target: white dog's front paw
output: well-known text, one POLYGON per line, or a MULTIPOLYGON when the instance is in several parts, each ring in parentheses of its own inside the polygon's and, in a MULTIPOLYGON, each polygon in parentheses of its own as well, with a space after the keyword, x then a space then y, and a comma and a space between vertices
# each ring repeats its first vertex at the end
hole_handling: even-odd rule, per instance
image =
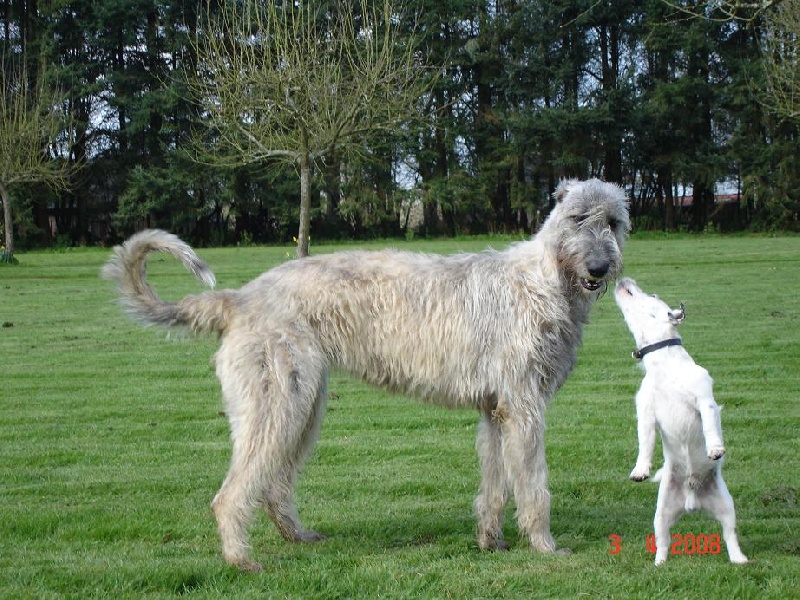
POLYGON ((718 460, 724 455, 726 451, 723 446, 715 446, 717 447, 712 447, 708 449, 708 458, 712 460, 718 460))
POLYGON ((629 475, 629 479, 633 481, 640 482, 646 480, 650 475, 650 471, 649 467, 642 467, 636 466, 629 475))

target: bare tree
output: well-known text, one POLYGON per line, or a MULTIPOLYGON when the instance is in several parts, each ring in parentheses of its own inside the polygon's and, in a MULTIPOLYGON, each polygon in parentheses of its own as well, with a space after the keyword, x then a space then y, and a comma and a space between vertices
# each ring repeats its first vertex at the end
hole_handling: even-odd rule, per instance
POLYGON ((190 84, 202 104, 203 115, 214 139, 216 154, 201 153, 199 159, 220 163, 232 159, 240 164, 284 161, 296 166, 300 177, 300 224, 297 239, 297 257, 308 255, 312 173, 315 163, 334 152, 343 157, 362 150, 364 138, 379 131, 396 130, 402 122, 412 117, 425 90, 426 74, 410 40, 400 38, 400 18, 388 0, 353 0, 326 2, 244 0, 224 4, 220 14, 206 19, 205 26, 196 39, 197 73, 190 84))
POLYGON ((59 109, 60 95, 40 85, 32 84, 24 67, 10 61, 3 61, 3 68, 0 74, 0 162, 0 200, 3 206, 4 248, 0 254, 0 262, 14 262, 14 244, 12 194, 17 185, 28 183, 44 183, 55 188, 64 188, 68 182, 70 167, 67 161, 58 159, 52 151, 65 129, 63 119, 59 109))
POLYGON ((800 119, 800 0, 784 0, 765 15, 762 36, 764 56, 763 62, 768 88, 761 94, 765 106, 779 116, 791 120, 800 119))

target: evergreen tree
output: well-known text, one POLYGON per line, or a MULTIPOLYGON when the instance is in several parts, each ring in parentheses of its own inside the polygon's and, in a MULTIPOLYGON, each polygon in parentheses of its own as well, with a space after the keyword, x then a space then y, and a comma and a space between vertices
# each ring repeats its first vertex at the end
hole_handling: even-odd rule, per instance
MULTIPOLYGON (((356 155, 335 147, 319 156, 308 186, 316 199, 306 213, 317 237, 397 235, 416 201, 422 205, 422 233, 448 234, 533 228, 549 209, 550 195, 560 178, 596 176, 620 182, 630 189, 636 227, 704 229, 708 227, 798 229, 800 127, 791 103, 797 79, 794 17, 798 1, 674 5, 660 0, 626 3, 555 0, 487 0, 483 2, 414 0, 390 20, 404 40, 418 32, 413 50, 420 63, 441 66, 435 86, 416 95, 426 120, 353 137, 356 155), (715 192, 721 182, 742 195, 740 205, 716 203, 715 192), (685 194, 693 196, 691 206, 678 200, 685 194)), ((86 166, 58 192, 22 183, 14 189, 14 216, 19 243, 65 241, 115 241, 142 226, 162 226, 198 242, 273 241, 290 239, 300 226, 295 204, 302 188, 291 167, 266 160, 235 168, 214 168, 188 160, 201 121, 209 116, 176 74, 198 71, 194 40, 202 33, 197 11, 215 13, 228 4, 212 0, 69 0, 48 3, 5 0, 0 11, 0 43, 5 57, 22 59, 30 86, 60 84, 66 93, 61 109, 69 118, 46 162, 86 166)), ((314 3, 322 23, 337 10, 334 4, 314 3)), ((218 137, 212 136, 204 150, 222 155, 218 137)))

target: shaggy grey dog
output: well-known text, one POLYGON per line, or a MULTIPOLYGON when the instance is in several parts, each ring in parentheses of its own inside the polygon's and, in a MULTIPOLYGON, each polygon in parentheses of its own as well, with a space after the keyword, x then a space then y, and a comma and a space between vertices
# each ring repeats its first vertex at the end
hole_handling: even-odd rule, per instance
POLYGON ((325 408, 329 370, 336 365, 367 381, 450 407, 476 407, 480 415, 477 443, 482 479, 475 505, 478 521, 478 545, 485 549, 503 549, 502 516, 510 492, 514 494, 520 530, 534 550, 553 553, 557 547, 550 531, 550 499, 544 441, 544 410, 573 368, 590 307, 622 269, 621 249, 630 224, 623 189, 597 180, 563 182, 554 194, 558 202, 536 237, 499 252, 442 256, 392 251, 341 253, 304 258, 278 266, 237 290, 200 293, 172 304, 161 300, 145 280, 146 255, 154 251, 168 252, 210 287, 215 277, 189 246, 171 234, 150 230, 135 235, 117 249, 102 274, 116 283, 127 310, 144 323, 166 326, 183 325, 196 332, 218 332, 222 341, 215 361, 230 422, 233 449, 229 473, 212 503, 226 561, 247 571, 262 568, 249 556, 248 529, 257 506, 262 506, 286 540, 315 541, 324 537, 300 525, 293 493, 298 470, 316 442, 325 408))

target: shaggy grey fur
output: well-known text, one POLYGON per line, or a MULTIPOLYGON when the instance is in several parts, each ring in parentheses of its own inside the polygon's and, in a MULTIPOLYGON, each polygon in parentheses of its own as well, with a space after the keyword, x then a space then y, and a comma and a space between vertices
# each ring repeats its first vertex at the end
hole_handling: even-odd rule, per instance
POLYGON ((444 256, 392 251, 336 253, 292 261, 271 270, 237 290, 206 292, 175 303, 162 302, 145 280, 145 259, 151 251, 169 252, 208 285, 215 277, 186 244, 164 231, 146 231, 135 235, 119 248, 104 269, 104 276, 116 282, 125 306, 139 321, 166 326, 184 325, 197 332, 214 331, 222 337, 215 363, 230 421, 233 450, 229 473, 212 503, 226 561, 248 571, 262 568, 250 558, 247 531, 257 506, 263 506, 282 535, 290 541, 316 541, 324 537, 301 526, 294 502, 295 475, 316 442, 325 408, 329 370, 336 365, 367 381, 447 406, 476 408, 480 415, 477 443, 482 479, 475 505, 480 548, 503 549, 502 516, 510 492, 514 494, 520 530, 535 551, 557 551, 550 529, 550 499, 544 443, 544 410, 573 368, 590 307, 622 269, 621 249, 630 224, 623 189, 598 180, 562 182, 555 194, 557 204, 536 236, 502 251, 444 256))

